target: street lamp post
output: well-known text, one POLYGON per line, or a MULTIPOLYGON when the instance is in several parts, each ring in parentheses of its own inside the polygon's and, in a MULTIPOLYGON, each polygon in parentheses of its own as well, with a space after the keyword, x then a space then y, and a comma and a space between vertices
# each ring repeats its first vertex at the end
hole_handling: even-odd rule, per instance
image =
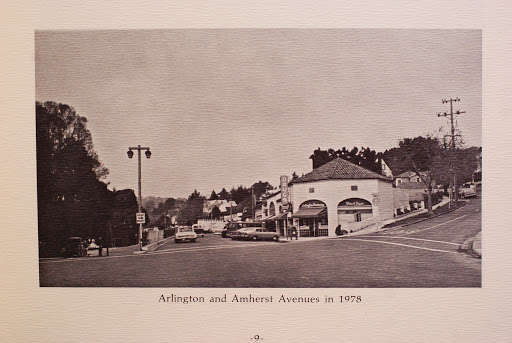
MULTIPOLYGON (((141 185, 141 152, 142 150, 146 150, 145 154, 148 159, 151 157, 150 147, 142 147, 139 145, 136 147, 129 147, 129 149, 127 153, 128 157, 129 158, 133 158, 134 154, 132 150, 137 150, 138 152, 138 213, 142 213, 142 208, 141 185)), ((139 233, 138 237, 139 243, 139 249, 142 250, 142 223, 139 223, 139 233)))

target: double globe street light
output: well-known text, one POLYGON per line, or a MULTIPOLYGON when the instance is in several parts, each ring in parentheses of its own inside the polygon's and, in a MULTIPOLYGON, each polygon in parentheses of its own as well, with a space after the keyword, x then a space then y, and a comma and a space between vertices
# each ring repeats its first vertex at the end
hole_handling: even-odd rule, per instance
MULTIPOLYGON (((138 150, 138 214, 142 213, 142 208, 141 185, 141 151, 146 149, 145 154, 147 159, 151 157, 150 147, 142 147, 139 145, 136 147, 129 147, 129 150, 127 152, 128 158, 132 159, 134 154, 133 150, 138 150)), ((136 220, 139 222, 139 233, 138 237, 139 241, 139 248, 142 252, 142 227, 145 217, 143 221, 136 220)))

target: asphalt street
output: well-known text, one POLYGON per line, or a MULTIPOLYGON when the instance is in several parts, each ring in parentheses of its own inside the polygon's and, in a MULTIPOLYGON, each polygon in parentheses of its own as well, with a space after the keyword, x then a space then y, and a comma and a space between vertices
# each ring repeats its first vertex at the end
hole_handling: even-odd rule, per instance
POLYGON ((237 287, 299 288, 422 287, 481 287, 481 260, 459 251, 461 243, 481 231, 481 198, 469 199, 465 206, 453 212, 412 225, 377 232, 372 234, 315 240, 302 240, 290 242, 257 242, 235 241, 211 234, 201 237, 194 243, 184 243, 176 244, 172 241, 147 254, 118 256, 65 259, 40 259, 40 286, 76 287, 237 287))

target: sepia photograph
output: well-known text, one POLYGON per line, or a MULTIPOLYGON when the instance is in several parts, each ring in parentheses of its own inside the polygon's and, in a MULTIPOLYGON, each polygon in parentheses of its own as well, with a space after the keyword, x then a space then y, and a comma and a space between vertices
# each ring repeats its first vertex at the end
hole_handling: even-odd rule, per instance
MULTIPOLYGON (((256 28, 212 29, 38 30, 34 32, 38 251, 39 287, 290 288, 482 288, 482 29, 256 28)), ((180 302, 192 300, 174 294, 163 301, 180 302)))
POLYGON ((220 0, 114 1, 6 0, 0 4, 0 94, 2 221, 0 332, 3 342, 70 343, 92 340, 99 342, 203 343, 388 342, 508 342, 512 337, 508 320, 512 311, 508 223, 512 221, 506 194, 510 186, 510 102, 511 6, 504 0, 322 1, 296 0, 248 1, 220 0))

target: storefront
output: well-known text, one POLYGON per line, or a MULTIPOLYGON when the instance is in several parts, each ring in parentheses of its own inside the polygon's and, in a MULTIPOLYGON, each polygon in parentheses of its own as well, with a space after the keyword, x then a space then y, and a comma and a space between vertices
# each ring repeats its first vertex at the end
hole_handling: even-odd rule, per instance
POLYGON ((277 215, 265 218, 264 220, 267 224, 266 225, 267 228, 275 229, 275 231, 279 233, 281 236, 285 236, 286 222, 288 213, 282 213, 277 215))
POLYGON ((300 237, 309 237, 328 236, 328 224, 327 207, 324 202, 317 200, 308 200, 301 204, 298 211, 292 215, 293 224, 298 230, 300 237))
POLYGON ((373 217, 372 204, 368 201, 363 199, 357 198, 351 198, 342 201, 339 203, 337 208, 338 212, 338 222, 341 227, 346 226, 345 222, 346 223, 360 222, 368 219, 373 217))
POLYGON ((342 159, 338 158, 321 166, 309 173, 290 182, 290 198, 293 206, 292 223, 299 231, 300 236, 335 236, 337 227, 348 232, 354 232, 369 226, 378 226, 385 220, 393 217, 393 192, 392 179, 360 167, 342 159))

